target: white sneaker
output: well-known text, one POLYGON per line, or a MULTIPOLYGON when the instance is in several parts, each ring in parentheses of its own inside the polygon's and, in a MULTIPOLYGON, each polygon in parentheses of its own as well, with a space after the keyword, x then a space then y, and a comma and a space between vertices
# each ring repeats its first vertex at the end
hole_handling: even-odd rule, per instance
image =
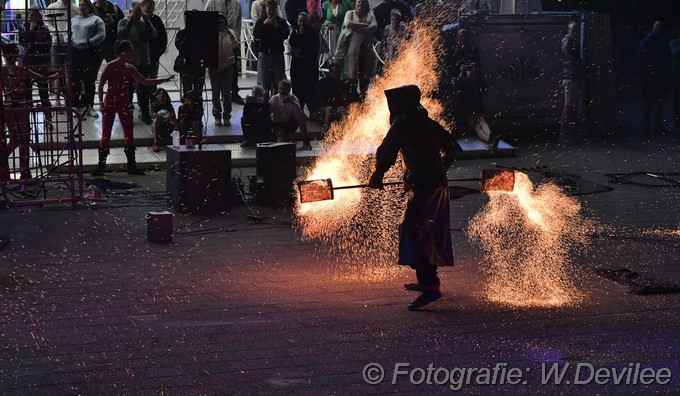
POLYGON ((98 117, 98 113, 93 107, 89 107, 87 110, 86 114, 87 116, 96 118, 98 117))

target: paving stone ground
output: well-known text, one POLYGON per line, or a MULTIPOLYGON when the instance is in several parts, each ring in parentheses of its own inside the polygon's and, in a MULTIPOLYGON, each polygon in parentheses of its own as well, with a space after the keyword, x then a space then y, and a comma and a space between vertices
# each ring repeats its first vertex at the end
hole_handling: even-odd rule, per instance
MULTIPOLYGON (((227 394, 378 394, 398 392, 416 394, 680 394, 680 368, 678 346, 680 335, 680 294, 641 296, 628 293, 628 287, 596 275, 595 268, 628 268, 652 279, 680 283, 680 189, 608 184, 608 173, 677 171, 679 139, 656 138, 650 139, 627 138, 605 143, 589 143, 564 149, 548 142, 519 144, 516 159, 459 161, 449 174, 453 177, 470 177, 495 164, 503 166, 568 171, 589 182, 614 188, 610 191, 577 196, 587 216, 610 228, 604 233, 592 236, 589 249, 574 253, 575 283, 586 298, 578 307, 514 309, 487 302, 478 294, 485 282, 483 258, 461 230, 488 198, 481 194, 468 195, 451 201, 451 221, 457 265, 441 271, 445 298, 421 313, 405 309, 414 294, 403 291, 401 284, 413 280, 410 271, 394 269, 386 280, 367 282, 345 277, 347 269, 323 253, 323 246, 303 241, 290 225, 291 211, 253 207, 268 219, 259 224, 246 220, 247 207, 236 206, 226 215, 211 217, 175 214, 173 223, 178 230, 171 245, 150 244, 146 239, 146 212, 166 209, 159 193, 165 192, 164 172, 152 172, 139 179, 113 173, 112 180, 139 182, 144 188, 130 194, 112 193, 110 202, 88 208, 53 207, 0 210, 0 237, 12 240, 0 255, 0 393, 9 395, 104 394, 222 395, 227 394), (453 368, 515 369, 522 373, 521 383, 463 384, 457 392, 451 382, 413 384, 430 365, 443 368, 429 382, 443 381, 453 368), (576 368, 581 363, 581 380, 587 379, 590 367, 612 370, 632 369, 639 363, 640 369, 669 370, 673 376, 666 384, 606 384, 574 384, 576 368), (362 372, 369 362, 383 365, 386 379, 377 385, 367 385, 362 372), (567 372, 564 383, 542 383, 542 369, 549 370, 553 364, 567 372), (414 376, 398 375, 393 384, 396 363, 414 376), (648 235, 648 230, 667 231, 663 236, 648 235)), ((542 179, 542 172, 527 172, 535 180, 542 179)))

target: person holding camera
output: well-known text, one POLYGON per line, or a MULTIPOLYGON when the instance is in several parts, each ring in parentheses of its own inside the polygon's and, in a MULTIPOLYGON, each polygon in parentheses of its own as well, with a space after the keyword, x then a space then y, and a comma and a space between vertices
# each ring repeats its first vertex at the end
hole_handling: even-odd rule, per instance
MULTIPOLYGON (((151 78, 153 72, 152 68, 150 42, 157 37, 157 31, 151 22, 148 15, 144 13, 140 2, 134 1, 132 4, 129 15, 118 23, 118 34, 121 39, 130 41, 134 48, 134 54, 130 61, 145 78, 151 78)), ((140 120, 145 124, 150 125, 152 121, 150 116, 149 107, 150 89, 137 81, 130 88, 129 94, 131 103, 134 91, 136 91, 138 103, 140 110, 140 120)))
POLYGON ((267 0, 266 7, 266 12, 255 24, 253 31, 254 38, 260 40, 259 48, 257 78, 257 84, 263 87, 272 96, 277 90, 280 81, 286 78, 285 72, 284 51, 284 41, 288 38, 289 30, 287 21, 277 15, 278 5, 275 0, 267 0))

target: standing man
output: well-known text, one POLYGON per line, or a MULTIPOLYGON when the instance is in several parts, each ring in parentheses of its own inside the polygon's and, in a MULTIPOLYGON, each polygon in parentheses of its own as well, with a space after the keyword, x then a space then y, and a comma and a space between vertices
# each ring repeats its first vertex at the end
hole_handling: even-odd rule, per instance
POLYGON ((293 91, 299 100, 300 106, 303 110, 306 104, 310 115, 311 115, 316 108, 314 97, 318 81, 319 69, 319 61, 320 39, 318 32, 314 28, 309 25, 309 14, 302 12, 298 16, 297 28, 294 28, 289 38, 289 44, 291 48, 291 60, 290 73, 293 91))
MULTIPOLYGON (((128 16, 120 21, 118 27, 118 35, 121 40, 129 40, 132 44, 134 51, 129 61, 147 80, 152 74, 150 42, 157 37, 157 31, 151 23, 149 19, 148 15, 144 14, 140 2, 134 1, 131 6, 130 12, 128 16)), ((149 110, 150 89, 137 81, 134 82, 130 84, 129 95, 132 103, 132 95, 136 90, 139 108, 141 113, 139 117, 142 122, 148 125, 152 122, 149 110)))
MULTIPOLYGON (((143 14, 147 16, 157 33, 156 37, 151 40, 150 43, 151 77, 156 78, 158 75, 160 64, 160 57, 165 53, 168 42, 167 32, 163 22, 160 16, 154 14, 155 8, 155 0, 142 0, 141 4, 143 14)), ((150 88, 155 91, 155 86, 150 88)))
POLYGON ((563 38, 561 42, 561 55, 563 67, 562 74, 562 85, 564 93, 564 105, 560 125, 560 131, 559 144, 568 145, 576 143, 577 137, 578 106, 582 88, 581 86, 584 75, 583 64, 580 54, 577 31, 578 27, 578 23, 573 21, 568 24, 567 33, 563 38))
MULTIPOLYGON (((204 11, 217 11, 223 14, 227 17, 227 27, 234 32, 237 40, 240 43, 242 24, 242 8, 239 0, 208 0, 204 11)), ((233 66, 232 83, 231 96, 232 94, 232 102, 242 105, 244 104, 244 100, 239 94, 238 80, 241 55, 240 50, 240 45, 239 45, 234 49, 236 60, 233 66)))
POLYGON ((287 22, 282 18, 277 16, 278 5, 275 0, 267 0, 266 7, 266 14, 256 21, 253 30, 253 37, 260 42, 259 47, 257 80, 257 84, 263 87, 270 97, 274 95, 278 90, 279 82, 286 78, 285 72, 284 49, 284 41, 288 38, 289 30, 287 22))
POLYGON ((675 127, 680 130, 680 27, 678 30, 678 38, 670 41, 670 48, 672 59, 672 69, 673 89, 674 93, 673 100, 673 107, 675 127))
POLYGON ((414 85, 408 85, 385 91, 390 112, 390 128, 376 153, 376 161, 368 183, 371 188, 383 189, 383 176, 395 162, 400 152, 405 169, 404 181, 405 188, 410 194, 399 229, 400 236, 398 261, 399 265, 408 265, 416 271, 417 283, 410 283, 403 285, 407 290, 423 292, 420 296, 408 305, 408 310, 417 310, 441 298, 440 283, 437 273, 437 266, 454 266, 450 229, 449 196, 447 173, 449 166, 453 163, 456 149, 449 133, 439 124, 428 117, 428 113, 420 104, 420 89, 414 85))
POLYGON ((671 58, 668 44, 661 35, 664 24, 660 21, 656 21, 653 26, 652 32, 642 39, 638 47, 637 56, 638 70, 640 74, 642 85, 643 113, 645 129, 644 134, 650 134, 651 130, 651 125, 652 111, 654 111, 655 131, 661 135, 667 132, 663 125, 663 105, 668 96, 668 87, 670 83, 670 76, 671 58))
MULTIPOLYGON (((51 63, 53 68, 62 74, 66 64, 66 56, 68 44, 69 20, 79 14, 79 8, 70 0, 57 0, 48 6, 45 13, 47 27, 50 29, 52 39, 51 54, 51 63)), ((56 99, 55 105, 59 107, 63 105, 61 100, 62 92, 62 86, 67 80, 58 78, 54 80, 54 91, 56 99)), ((63 96, 67 97, 65 92, 63 96)))
POLYGON ((118 38, 117 27, 120 20, 124 19, 125 16, 122 11, 117 5, 105 0, 98 0, 95 4, 94 13, 104 21, 106 32, 106 36, 104 41, 101 46, 103 59, 108 63, 117 57, 114 52, 114 45, 118 38))

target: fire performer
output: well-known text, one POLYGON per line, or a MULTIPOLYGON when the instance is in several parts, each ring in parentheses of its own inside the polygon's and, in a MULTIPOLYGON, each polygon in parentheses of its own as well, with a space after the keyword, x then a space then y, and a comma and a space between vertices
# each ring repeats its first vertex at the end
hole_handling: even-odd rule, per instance
POLYGON ((133 117, 128 91, 129 84, 133 80, 148 87, 173 80, 174 75, 166 77, 151 79, 146 78, 132 65, 128 63, 134 54, 132 43, 127 40, 118 40, 115 46, 116 58, 105 66, 101 76, 98 88, 98 94, 102 110, 102 136, 98 152, 99 154, 98 167, 91 173, 94 177, 104 175, 107 157, 110 153, 109 146, 115 114, 118 114, 125 140, 124 150, 127 160, 127 173, 137 175, 144 175, 144 171, 136 167, 135 150, 133 135, 133 117), (108 89, 104 97, 104 87, 108 83, 108 89))
POLYGON ((441 298, 440 283, 437 273, 437 266, 452 266, 454 262, 451 242, 449 212, 449 195, 447 179, 447 170, 453 162, 458 146, 447 131, 438 123, 428 117, 427 110, 420 105, 420 89, 414 85, 407 85, 385 91, 390 112, 390 128, 376 153, 376 161, 369 182, 369 187, 383 189, 383 176, 395 162, 398 154, 401 153, 405 169, 404 180, 405 189, 409 192, 409 199, 401 221, 398 264, 407 265, 416 271, 417 283, 410 283, 403 285, 407 290, 423 292, 420 296, 408 305, 409 310, 417 310, 441 298))

